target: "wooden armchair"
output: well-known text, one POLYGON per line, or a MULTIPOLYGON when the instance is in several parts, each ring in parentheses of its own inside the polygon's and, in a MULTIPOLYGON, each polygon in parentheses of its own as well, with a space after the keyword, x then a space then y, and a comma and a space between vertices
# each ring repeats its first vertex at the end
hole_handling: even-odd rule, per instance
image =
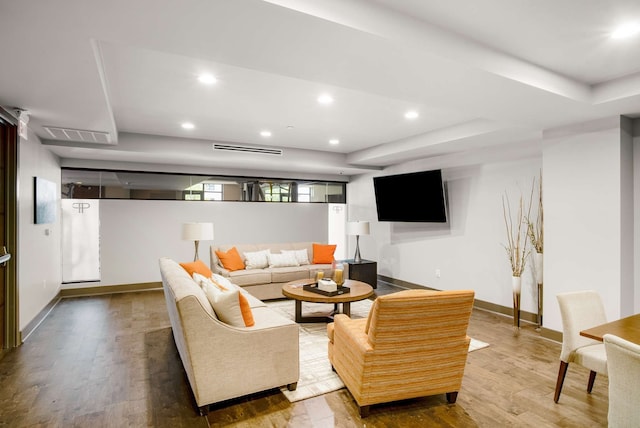
POLYGON ((336 316, 333 323, 328 325, 329 347, 329 358, 333 368, 341 378, 359 406, 362 418, 368 415, 370 405, 386 402, 445 393, 449 403, 455 403, 462 381, 470 340, 466 333, 474 301, 474 292, 470 290, 449 291, 407 290, 379 297, 375 301, 367 319, 353 319, 341 314, 336 316))

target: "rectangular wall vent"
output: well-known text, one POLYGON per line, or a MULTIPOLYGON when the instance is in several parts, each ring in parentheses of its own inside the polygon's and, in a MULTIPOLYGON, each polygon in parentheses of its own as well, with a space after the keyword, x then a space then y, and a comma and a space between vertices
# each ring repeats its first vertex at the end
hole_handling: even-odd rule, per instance
POLYGON ((115 144, 111 139, 109 132, 95 131, 81 130, 47 126, 42 127, 49 133, 52 139, 60 141, 78 142, 98 144, 115 144))
POLYGON ((284 150, 280 149, 259 147, 241 146, 236 145, 213 143, 213 151, 221 151, 242 152, 247 153, 262 154, 275 155, 282 156, 284 150))

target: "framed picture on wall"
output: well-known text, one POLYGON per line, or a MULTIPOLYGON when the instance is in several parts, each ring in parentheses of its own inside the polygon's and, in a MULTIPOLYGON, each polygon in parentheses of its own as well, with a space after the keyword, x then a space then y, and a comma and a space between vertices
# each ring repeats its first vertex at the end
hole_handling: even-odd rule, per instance
POLYGON ((47 224, 56 222, 57 203, 57 192, 55 183, 39 177, 34 177, 35 204, 34 205, 35 208, 34 219, 35 224, 47 224))

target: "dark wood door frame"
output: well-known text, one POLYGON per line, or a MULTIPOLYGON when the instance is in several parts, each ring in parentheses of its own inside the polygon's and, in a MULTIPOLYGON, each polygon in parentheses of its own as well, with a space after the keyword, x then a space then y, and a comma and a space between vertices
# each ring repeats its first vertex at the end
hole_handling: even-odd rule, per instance
POLYGON ((21 342, 19 327, 17 276, 17 265, 18 261, 17 248, 17 237, 18 219, 17 215, 18 195, 18 140, 17 119, 6 110, 0 106, 0 148, 5 165, 3 178, 4 184, 4 198, 5 218, 4 223, 0 227, 4 228, 5 242, 0 242, 0 250, 4 245, 12 256, 5 266, 0 268, 0 275, 4 276, 5 283, 4 340, 0 345, 0 357, 3 350, 19 346, 21 342))

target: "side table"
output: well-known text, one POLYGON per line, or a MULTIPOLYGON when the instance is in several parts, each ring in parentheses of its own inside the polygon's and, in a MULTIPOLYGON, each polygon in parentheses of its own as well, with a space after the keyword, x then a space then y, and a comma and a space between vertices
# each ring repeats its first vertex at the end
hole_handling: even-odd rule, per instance
POLYGON ((377 262, 363 259, 359 262, 357 262, 353 259, 340 260, 341 262, 348 265, 348 278, 354 280, 364 282, 372 286, 374 289, 377 288, 377 262))

